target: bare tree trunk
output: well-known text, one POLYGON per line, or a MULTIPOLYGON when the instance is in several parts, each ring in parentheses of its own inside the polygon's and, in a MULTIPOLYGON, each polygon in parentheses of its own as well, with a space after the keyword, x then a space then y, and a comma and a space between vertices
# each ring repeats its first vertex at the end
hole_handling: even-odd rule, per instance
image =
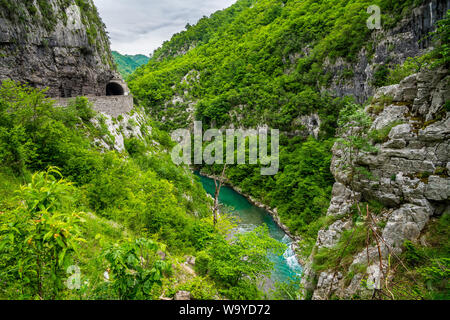
POLYGON ((215 227, 218 221, 219 211, 219 199, 220 191, 224 181, 226 169, 227 165, 225 163, 223 169, 220 179, 217 182, 217 177, 214 177, 215 190, 214 205, 213 211, 214 223, 214 227, 215 227))

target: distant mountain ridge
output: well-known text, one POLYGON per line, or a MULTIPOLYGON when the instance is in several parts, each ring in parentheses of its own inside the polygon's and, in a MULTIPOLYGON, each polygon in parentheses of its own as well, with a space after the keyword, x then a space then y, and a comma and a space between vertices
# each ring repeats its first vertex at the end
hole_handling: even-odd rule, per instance
POLYGON ((125 78, 129 76, 132 73, 139 67, 145 64, 147 64, 150 58, 146 56, 141 54, 133 55, 123 55, 116 51, 113 51, 112 53, 114 60, 117 64, 119 73, 125 78))

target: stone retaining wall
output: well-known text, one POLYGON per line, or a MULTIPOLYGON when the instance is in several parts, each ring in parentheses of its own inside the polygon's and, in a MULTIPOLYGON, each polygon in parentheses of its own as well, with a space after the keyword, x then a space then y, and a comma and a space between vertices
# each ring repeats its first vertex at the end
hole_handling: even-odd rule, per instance
MULTIPOLYGON (((93 108, 95 111, 104 113, 110 116, 115 118, 122 114, 128 113, 132 110, 133 106, 133 97, 130 95, 126 96, 93 96, 87 97, 92 104, 93 102, 93 108)), ((56 104, 64 107, 68 105, 70 101, 72 101, 76 98, 55 98, 56 104)))

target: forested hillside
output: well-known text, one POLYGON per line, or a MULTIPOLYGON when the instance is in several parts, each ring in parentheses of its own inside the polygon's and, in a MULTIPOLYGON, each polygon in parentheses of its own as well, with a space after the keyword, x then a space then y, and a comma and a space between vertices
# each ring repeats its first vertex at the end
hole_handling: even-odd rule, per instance
MULTIPOLYGON (((294 232, 303 237, 305 248, 302 253, 307 255, 316 239, 317 231, 327 223, 325 216, 329 203, 334 180, 330 172, 331 153, 340 110, 356 99, 351 96, 340 96, 330 88, 333 79, 340 79, 343 85, 352 77, 361 51, 370 59, 374 59, 377 38, 383 37, 383 31, 373 36, 376 31, 368 28, 366 22, 370 15, 366 9, 371 5, 380 5, 383 30, 391 29, 424 1, 356 0, 349 1, 241 0, 229 8, 202 19, 197 24, 178 34, 156 51, 148 64, 130 76, 129 86, 141 105, 160 122, 165 130, 191 126, 193 119, 204 121, 204 126, 223 128, 229 126, 251 128, 265 125, 281 130, 280 172, 275 177, 264 177, 259 174, 259 168, 244 165, 232 166, 227 169, 227 176, 232 184, 278 211, 282 221, 294 232), (342 67, 337 72, 327 66, 344 62, 349 67, 342 67), (317 139, 309 137, 318 131, 317 139)), ((404 74, 399 66, 386 64, 382 76, 378 69, 374 70, 373 77, 364 81, 375 88, 391 81, 399 81, 404 74), (389 74, 397 72, 397 80, 389 74)), ((210 173, 215 169, 203 168, 204 172, 210 173)))
POLYGON ((112 51, 112 55, 116 64, 117 64, 118 70, 122 77, 126 78, 138 68, 142 65, 146 64, 149 60, 149 57, 140 54, 136 55, 123 55, 116 51, 112 51))
POLYGON ((219 224, 213 224, 212 202, 189 167, 174 165, 169 153, 174 144, 169 135, 138 106, 128 114, 115 109, 117 117, 94 111, 94 107, 84 95, 104 96, 107 83, 115 76, 105 27, 92 1, 88 0, 16 1, 0 1, 1 31, 0 44, 0 299, 20 300, 83 299, 172 299, 180 291, 189 291, 192 299, 258 299, 266 297, 260 286, 261 279, 270 274, 273 267, 267 253, 281 254, 285 246, 270 237, 266 228, 260 228, 229 240, 229 233, 235 223, 224 214, 219 224), (53 98, 74 97, 63 109, 53 98), (192 256, 201 257, 195 267, 190 263, 192 256))
MULTIPOLYGON (((418 1, 392 1, 388 0, 370 1, 359 0, 349 1, 284 1, 269 0, 261 1, 241 0, 229 8, 201 20, 197 24, 178 34, 156 51, 149 64, 134 74, 130 80, 130 86, 143 105, 169 128, 184 126, 190 113, 185 111, 195 105, 196 118, 218 127, 231 123, 248 127, 263 123, 287 131, 294 131, 299 125, 299 117, 318 111, 323 119, 323 134, 332 135, 337 113, 331 98, 320 89, 326 86, 332 75, 326 73, 323 67, 325 61, 331 62, 341 58, 350 61, 356 60, 359 50, 365 46, 370 52, 370 34, 374 31, 367 28, 366 21, 370 15, 366 10, 371 5, 377 4, 382 8, 384 28, 393 27, 418 1)), ((352 70, 343 70, 343 78, 347 75, 352 70)))
POLYGON ((267 256, 268 252, 280 253, 284 246, 269 237, 268 230, 262 228, 238 237, 231 243, 226 239, 233 224, 224 216, 220 225, 214 225, 211 215, 211 201, 200 184, 188 168, 174 165, 168 152, 173 145, 168 134, 158 129, 156 124, 138 110, 113 120, 96 113, 85 97, 76 98, 66 109, 59 107, 41 91, 10 81, 4 81, 0 89, 0 215, 0 276, 2 280, 0 299, 158 299, 162 297, 172 297, 180 290, 192 291, 192 297, 198 299, 258 299, 265 296, 258 286, 261 276, 270 274, 272 266, 267 256), (120 129, 120 136, 124 138, 125 150, 120 152, 115 149, 117 135, 112 135, 111 122, 120 129), (196 267, 198 277, 192 268, 184 266, 187 255, 202 255, 196 267), (78 282, 68 285, 66 281, 68 277, 78 282))
POLYGON ((0 32, 0 299, 41 300, 147 300, 188 298, 196 300, 322 299, 448 299, 450 162, 449 17, 449 1, 421 0, 239 0, 230 7, 203 18, 168 40, 150 56, 111 54, 107 32, 92 0, 23 1, 18 7, 12 0, 0 0, 1 18, 0 32), (259 165, 176 165, 170 155, 176 144, 169 135, 176 129, 192 129, 194 120, 203 122, 203 128, 280 129, 279 172, 274 176, 263 176, 259 165), (108 86, 121 86, 111 55, 131 90, 134 107, 130 113, 113 110, 117 117, 98 112, 89 100, 120 101, 118 96, 105 96, 108 86), (254 219, 259 225, 238 221, 232 208, 219 204, 219 191, 222 181, 242 193, 241 210, 260 209, 265 212, 254 219), (273 281, 274 257, 282 260, 292 282, 273 281), (367 23, 374 5, 381 9, 381 29, 370 29, 367 23), (215 178, 209 180, 215 198, 208 196, 196 173, 215 178), (304 271, 301 280, 291 267, 290 258, 304 271), (264 219, 269 219, 282 240, 277 239, 264 219), (64 108, 56 100, 71 101, 64 108))

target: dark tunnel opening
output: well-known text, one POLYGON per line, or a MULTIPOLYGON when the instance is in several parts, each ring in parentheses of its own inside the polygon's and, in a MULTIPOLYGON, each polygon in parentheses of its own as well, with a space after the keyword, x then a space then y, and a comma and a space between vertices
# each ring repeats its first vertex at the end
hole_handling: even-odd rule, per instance
POLYGON ((108 83, 106 87, 106 95, 109 96, 115 96, 124 95, 124 91, 123 87, 120 84, 113 82, 109 83, 108 83))

